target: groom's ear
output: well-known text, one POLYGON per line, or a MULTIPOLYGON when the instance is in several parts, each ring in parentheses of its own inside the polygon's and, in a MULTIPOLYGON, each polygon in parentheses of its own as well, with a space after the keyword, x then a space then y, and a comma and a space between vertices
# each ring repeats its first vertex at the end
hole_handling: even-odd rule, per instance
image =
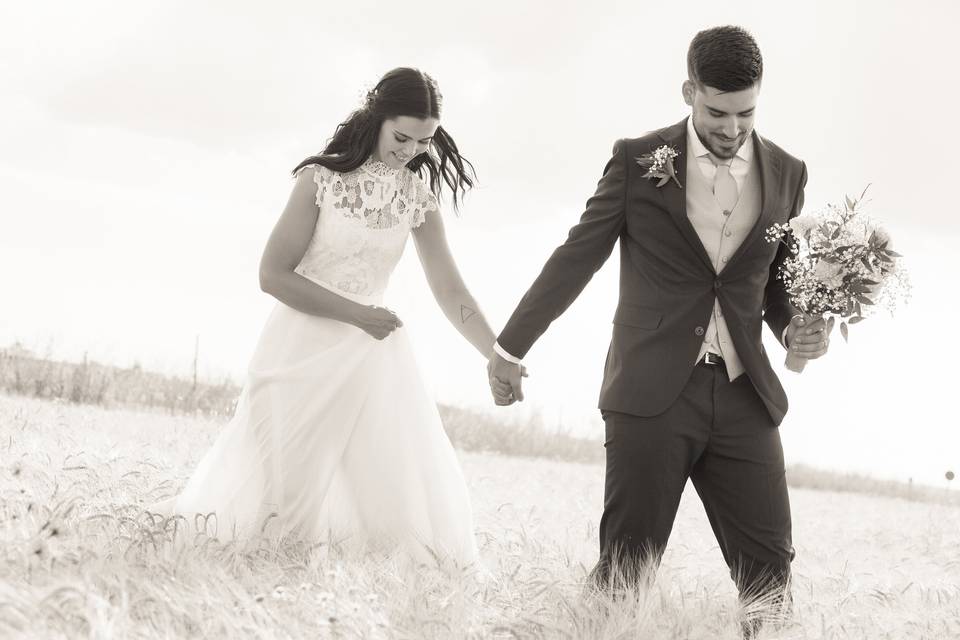
POLYGON ((694 82, 690 80, 685 80, 682 86, 682 92, 685 103, 689 106, 693 107, 696 88, 694 82))

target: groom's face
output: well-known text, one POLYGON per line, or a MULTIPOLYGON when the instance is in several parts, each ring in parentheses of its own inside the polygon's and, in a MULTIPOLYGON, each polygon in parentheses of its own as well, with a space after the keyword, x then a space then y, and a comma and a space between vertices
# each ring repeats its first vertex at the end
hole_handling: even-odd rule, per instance
POLYGON ((760 86, 756 84, 747 89, 734 92, 723 92, 711 87, 688 80, 683 84, 683 94, 686 103, 691 106, 694 127, 701 141, 710 152, 722 159, 732 159, 752 132, 760 86))

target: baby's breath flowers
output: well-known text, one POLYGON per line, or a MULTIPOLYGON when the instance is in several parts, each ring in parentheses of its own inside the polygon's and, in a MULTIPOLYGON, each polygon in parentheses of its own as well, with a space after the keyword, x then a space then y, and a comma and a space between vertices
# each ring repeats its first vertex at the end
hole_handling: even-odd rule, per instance
POLYGON ((792 255, 786 259, 778 276, 784 282, 792 304, 805 314, 815 317, 835 316, 841 319, 840 330, 844 340, 848 340, 848 326, 862 321, 874 307, 885 307, 892 313, 900 301, 908 301, 910 294, 909 276, 901 263, 901 255, 891 249, 890 235, 863 212, 862 205, 866 188, 859 198, 846 197, 843 205, 829 204, 820 211, 795 217, 787 224, 776 224, 766 230, 767 242, 784 242, 792 255))
POLYGON ((679 151, 672 147, 667 145, 663 145, 649 153, 636 157, 636 163, 648 171, 643 177, 648 179, 655 178, 660 180, 656 185, 658 188, 665 185, 671 178, 681 189, 682 187, 677 177, 674 166, 673 161, 679 155, 679 151))

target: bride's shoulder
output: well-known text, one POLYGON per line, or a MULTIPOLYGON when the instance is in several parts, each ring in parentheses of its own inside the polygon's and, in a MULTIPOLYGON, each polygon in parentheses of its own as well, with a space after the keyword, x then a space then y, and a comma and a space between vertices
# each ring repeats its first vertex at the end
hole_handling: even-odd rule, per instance
POLYGON ((422 176, 406 167, 400 169, 399 180, 400 187, 406 198, 414 207, 414 227, 419 226, 427 212, 432 210, 439 211, 439 201, 427 182, 422 176))
POLYGON ((427 181, 417 172, 405 167, 400 169, 398 177, 398 181, 403 189, 412 197, 419 197, 430 191, 427 181))
POLYGON ((329 183, 338 173, 320 164, 311 163, 301 167, 294 172, 294 177, 298 182, 305 181, 312 181, 318 184, 325 183, 329 183))

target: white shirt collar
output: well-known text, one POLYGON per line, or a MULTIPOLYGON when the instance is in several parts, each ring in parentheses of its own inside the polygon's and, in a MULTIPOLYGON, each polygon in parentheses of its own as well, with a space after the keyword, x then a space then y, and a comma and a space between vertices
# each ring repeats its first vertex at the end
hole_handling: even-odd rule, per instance
MULTIPOLYGON (((693 116, 687 118, 687 145, 690 153, 697 158, 709 155, 709 150, 705 147, 697 134, 693 124, 693 116)), ((753 137, 751 134, 737 151, 735 158, 748 163, 751 161, 753 154, 753 137)))

